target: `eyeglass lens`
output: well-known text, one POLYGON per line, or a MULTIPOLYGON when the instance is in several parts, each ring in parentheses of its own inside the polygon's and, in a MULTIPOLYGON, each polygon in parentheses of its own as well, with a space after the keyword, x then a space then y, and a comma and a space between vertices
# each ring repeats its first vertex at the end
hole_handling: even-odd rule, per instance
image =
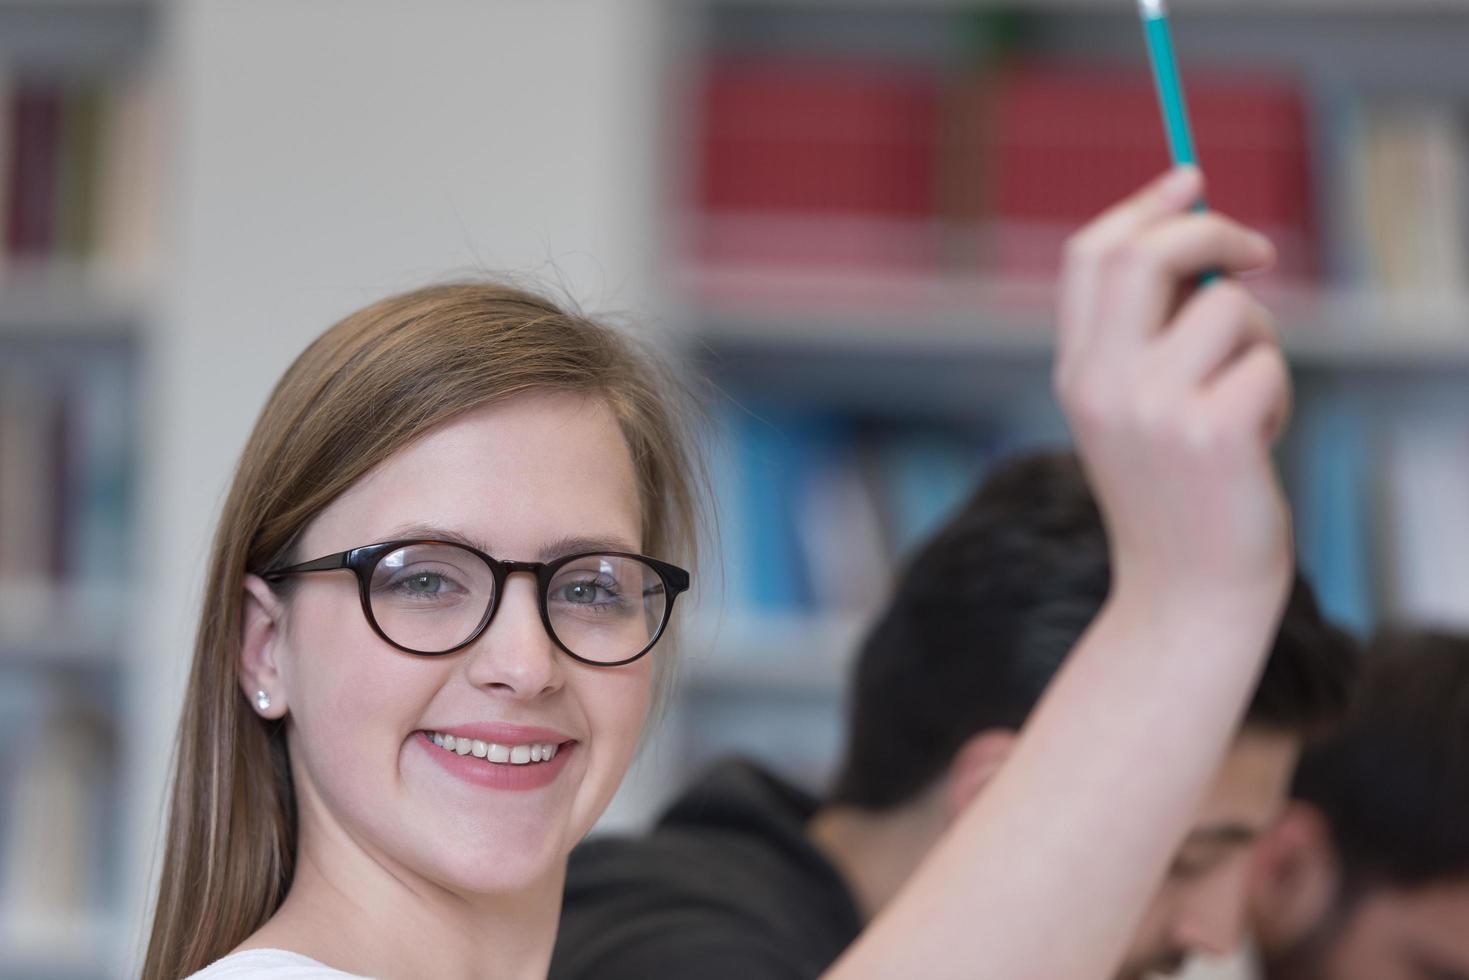
MULTIPOLYGON (((373 572, 369 589, 371 612, 381 631, 400 646, 423 653, 445 652, 467 641, 488 618, 496 600, 495 578, 490 566, 472 552, 452 544, 431 543, 409 545, 383 555, 373 572)), ((667 613, 668 598, 658 571, 639 559, 613 555, 590 555, 575 559, 555 569, 543 600, 554 638, 577 656, 590 661, 612 663, 638 656, 655 639, 667 613)))

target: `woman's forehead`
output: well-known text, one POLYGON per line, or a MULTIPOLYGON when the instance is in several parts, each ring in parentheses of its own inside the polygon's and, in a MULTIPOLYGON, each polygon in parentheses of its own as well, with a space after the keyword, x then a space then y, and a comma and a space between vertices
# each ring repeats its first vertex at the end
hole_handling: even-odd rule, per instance
POLYGON ((527 548, 540 553, 552 540, 577 537, 619 539, 641 543, 641 507, 634 464, 617 420, 603 400, 575 394, 536 393, 478 409, 436 427, 390 456, 319 514, 306 536, 312 547, 331 550, 340 538, 340 550, 366 543, 362 535, 386 540, 394 529, 409 526, 439 526, 465 538, 484 542, 504 556, 527 548))

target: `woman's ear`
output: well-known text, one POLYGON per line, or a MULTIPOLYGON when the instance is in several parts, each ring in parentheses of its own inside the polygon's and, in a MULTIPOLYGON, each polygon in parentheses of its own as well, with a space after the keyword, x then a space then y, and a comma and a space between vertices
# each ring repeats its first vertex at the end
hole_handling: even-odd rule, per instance
POLYGON ((995 728, 979 732, 965 741, 949 766, 945 804, 947 822, 952 823, 997 773, 1012 751, 1016 736, 1013 730, 995 728))
POLYGON ((1258 842, 1252 870, 1251 905, 1254 930, 1262 945, 1288 949, 1317 927, 1334 903, 1339 877, 1335 848, 1330 828, 1322 813, 1310 804, 1294 800, 1279 820, 1258 842))
POLYGON ((248 573, 243 582, 239 679, 242 690, 253 709, 262 717, 274 720, 285 717, 288 704, 288 695, 277 661, 283 626, 284 605, 262 578, 248 573))

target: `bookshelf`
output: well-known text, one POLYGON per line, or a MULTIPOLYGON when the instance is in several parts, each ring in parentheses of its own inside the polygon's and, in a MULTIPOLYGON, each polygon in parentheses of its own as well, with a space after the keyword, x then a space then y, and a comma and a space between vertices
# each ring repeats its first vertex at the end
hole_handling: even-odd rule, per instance
MULTIPOLYGON (((787 460, 825 449, 800 434, 806 423, 897 426, 920 432, 978 425, 987 458, 1027 445, 1065 441, 1064 426, 1049 394, 1053 258, 1063 229, 1081 223, 1081 212, 1037 229, 1034 214, 1003 214, 1004 184, 979 187, 983 205, 954 204, 952 162, 980 145, 980 171, 1010 153, 1003 106, 985 117, 998 139, 977 129, 956 141, 954 107, 978 85, 1009 89, 1034 62, 1100 73, 1143 72, 1142 43, 1131 4, 1103 0, 770 2, 708 0, 683 7, 682 43, 668 54, 680 96, 670 96, 666 192, 660 200, 666 319, 687 341, 688 357, 713 377, 732 414, 766 422, 764 440, 788 438, 787 460), (933 182, 932 206, 878 191, 895 172, 933 182), (709 160, 731 148, 766 185, 710 168, 709 160), (762 170, 763 160, 804 162, 824 161, 784 183, 762 170), (780 74, 770 103, 754 98, 767 65, 780 74), (933 121, 915 137, 902 118, 917 112, 933 121), (802 132, 819 133, 805 148, 781 143, 802 132), (882 136, 863 144, 859 119, 882 136)), ((1469 488, 1469 267, 1463 244, 1469 224, 1469 63, 1453 52, 1469 35, 1462 4, 1451 2, 1175 0, 1172 17, 1187 87, 1199 87, 1195 124, 1201 140, 1231 125, 1209 107, 1209 87, 1262 76, 1282 86, 1261 98, 1261 115, 1285 107, 1273 139, 1295 138, 1310 213, 1298 217, 1222 188, 1248 219, 1293 221, 1289 274, 1253 284, 1275 313, 1297 382, 1297 423, 1279 458, 1296 510, 1302 559, 1332 613, 1358 631, 1393 617, 1469 624, 1469 601, 1452 599, 1423 569, 1438 569, 1469 596, 1469 570, 1452 555, 1469 544, 1469 524, 1421 484, 1469 488), (1382 141, 1390 135, 1455 172, 1398 225, 1381 224, 1382 141), (1426 257, 1450 256, 1428 283, 1410 274, 1426 257)), ((814 739, 828 739, 865 616, 812 599, 783 608, 752 600, 726 584, 719 628, 696 634, 685 676, 689 708, 681 738, 759 752, 761 739, 735 725, 710 733, 721 705, 794 696, 791 713, 810 717, 814 739)), ((1156 139, 1157 169, 1166 164, 1153 106, 1133 93, 1112 124, 1086 130, 1094 143, 1156 139)), ((721 514, 722 537, 752 536, 749 506, 721 514)), ((726 555, 726 583, 761 546, 735 542, 726 555)), ((716 493, 740 496, 740 483, 716 467, 716 493)), ((1243 172, 1241 149, 1215 144, 1243 172)), ((880 525, 891 502, 872 490, 880 525)), ((1413 178, 1408 201, 1433 181, 1413 178)), ((1064 134, 1028 136, 1064 147, 1064 134)), ((826 772, 808 757, 801 776, 826 772)), ((805 552, 845 546, 838 536, 805 552)))
MULTIPOLYGON (((1174 0, 1172 6, 1186 10, 1230 13, 1263 11, 1315 15, 1367 14, 1382 17, 1404 14, 1461 13, 1463 8, 1457 0, 1405 0, 1401 3, 1386 3, 1381 0, 1174 0)), ((905 6, 909 9, 962 10, 993 8, 1029 10, 1061 14, 1099 10, 1114 11, 1118 9, 1114 0, 918 0, 910 3, 903 0, 719 0, 722 7, 733 8, 738 7, 839 8, 850 11, 875 10, 890 10, 905 6)))
MULTIPOLYGON (((692 325, 692 337, 713 350, 790 347, 834 353, 880 353, 898 351, 932 358, 1048 362, 1052 352, 1052 283, 1043 279, 1017 281, 992 278, 892 278, 836 274, 783 274, 775 270, 701 270, 686 277, 689 293, 707 298, 686 302, 677 317, 692 325)), ((1262 297, 1276 314, 1288 358, 1295 369, 1370 372, 1424 371, 1432 374, 1469 368, 1469 303, 1437 302, 1414 304, 1367 292, 1299 290, 1263 292, 1262 297)))
MULTIPOLYGON (((99 582, 99 602, 125 610, 117 619, 60 612, 64 631, 0 622, 0 690, 67 689, 114 720, 127 785, 107 812, 121 829, 127 892, 146 892, 173 730, 211 522, 254 411, 284 366, 326 323, 387 291, 460 269, 517 269, 564 281, 593 308, 648 308, 740 399, 800 392, 797 408, 944 430, 954 423, 993 422, 996 447, 1060 434, 1044 385, 1048 297, 1016 278, 919 278, 927 306, 909 316, 911 280, 889 283, 880 271, 814 275, 809 270, 697 266, 680 258, 688 140, 680 81, 720 45, 764 43, 775 20, 797 13, 807 24, 779 24, 782 42, 798 52, 817 32, 836 44, 950 66, 967 55, 949 21, 1001 5, 963 0, 790 0, 767 4, 729 0, 576 0, 573 9, 430 4, 415 18, 368 5, 349 19, 319 5, 169 4, 124 0, 0 0, 0 63, 76 79, 132 78, 167 59, 174 99, 165 108, 181 149, 163 204, 176 215, 177 261, 166 279, 145 269, 0 265, 0 353, 39 345, 68 363, 106 349, 129 361, 148 431, 134 451, 144 470, 124 528, 148 550, 155 603, 146 617, 127 617, 129 582, 99 582), (553 83, 526 89, 526 78, 542 78, 548 50, 560 66, 553 83), (483 58, 484 37, 518 38, 494 59, 483 58), (321 51, 332 51, 331 85, 322 87, 321 51), (853 280, 871 287, 876 298, 854 300, 853 280), (506 154, 506 133, 528 151, 506 154)), ((1306 64, 1327 86, 1437 97, 1465 92, 1459 0, 1176 0, 1184 67, 1235 57, 1246 42, 1267 61, 1306 64), (1208 33, 1188 29, 1193 16, 1209 20, 1208 33)), ((863 628, 859 611, 752 609, 733 600, 691 611, 684 707, 673 708, 652 781, 635 787, 630 819, 648 814, 682 774, 681 734, 696 733, 711 750, 738 712, 776 704, 789 717, 820 717, 807 762, 830 750, 845 659, 863 628)), ((1338 401, 1375 419, 1441 419, 1460 406, 1465 355, 1452 310, 1399 316, 1404 328, 1340 342, 1289 340, 1309 390, 1303 414, 1338 401)), ((147 896, 115 902, 106 887, 100 917, 73 916, 68 937, 21 950, 0 934, 0 977, 128 976, 147 896)), ((1036 16, 1055 50, 1136 43, 1135 27, 1110 0, 1029 0, 1003 7, 1036 16)), ((1341 318, 1312 313, 1302 324, 1358 325, 1375 299, 1338 283, 1328 289, 1341 318)), ((80 600, 66 587, 37 596, 0 591, 0 604, 72 610, 80 600)), ((1327 435, 1350 444, 1363 433, 1328 416, 1327 435)))
POLYGON ((0 776, 0 979, 123 976, 126 945, 134 938, 125 905, 129 843, 123 791, 139 728, 126 694, 133 671, 135 484, 141 466, 140 407, 155 305, 156 97, 152 67, 158 12, 151 2, 44 3, 0 2, 0 472, 0 776))
POLYGON ((129 344, 136 342, 150 317, 151 296, 149 288, 140 284, 99 281, 96 273, 77 267, 69 269, 0 270, 0 335, 13 339, 112 340, 129 344))

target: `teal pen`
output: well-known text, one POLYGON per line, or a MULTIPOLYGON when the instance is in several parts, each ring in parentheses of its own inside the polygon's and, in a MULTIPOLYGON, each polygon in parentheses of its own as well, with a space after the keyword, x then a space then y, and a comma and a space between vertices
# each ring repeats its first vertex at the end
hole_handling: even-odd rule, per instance
MULTIPOLYGON (((1175 165, 1199 165, 1184 94, 1173 46, 1165 0, 1137 0, 1171 156, 1175 165)), ((1210 271, 1201 278, 1201 283, 1207 283, 1218 277, 1219 272, 1210 271)), ((1202 199, 1195 204, 1196 211, 1206 210, 1207 204, 1202 199)))

